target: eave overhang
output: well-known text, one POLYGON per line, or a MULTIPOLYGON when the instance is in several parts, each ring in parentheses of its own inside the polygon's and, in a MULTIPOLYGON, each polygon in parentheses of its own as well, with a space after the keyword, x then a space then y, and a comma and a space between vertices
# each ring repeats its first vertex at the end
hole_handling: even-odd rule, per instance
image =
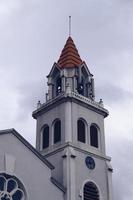
POLYGON ((55 98, 46 102, 47 103, 42 104, 41 107, 33 112, 32 115, 34 119, 38 119, 36 118, 41 115, 49 110, 50 110, 54 107, 60 105, 62 103, 70 101, 68 102, 74 102, 87 108, 91 110, 97 112, 95 113, 101 114, 104 118, 108 116, 109 114, 108 110, 106 109, 97 102, 81 95, 75 92, 72 92, 68 94, 64 93, 62 93, 55 98))
POLYGON ((52 170, 55 168, 52 164, 39 153, 26 139, 25 141, 25 137, 24 139, 13 127, 12 129, 0 130, 0 135, 8 134, 12 134, 22 142, 31 152, 35 154, 35 156, 37 156, 46 166, 47 164, 47 168, 48 167, 52 170))

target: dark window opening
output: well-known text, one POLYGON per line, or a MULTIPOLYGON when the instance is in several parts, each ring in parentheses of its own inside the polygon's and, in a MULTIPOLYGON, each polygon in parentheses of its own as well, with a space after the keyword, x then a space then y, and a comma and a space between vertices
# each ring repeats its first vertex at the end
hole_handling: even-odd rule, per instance
POLYGON ((19 200, 26 199, 25 196, 25 190, 21 182, 16 178, 15 177, 8 174, 0 174, 0 192, 1 190, 0 195, 0 199, 3 200, 19 200))
POLYGON ((78 93, 82 95, 84 95, 84 88, 83 84, 78 84, 78 93))
POLYGON ((84 189, 84 200, 99 200, 100 198, 99 197, 99 193, 97 188, 95 184, 91 182, 89 182, 85 184, 84 189))
POLYGON ((80 83, 78 79, 78 85, 77 90, 79 94, 84 95, 84 83, 83 78, 82 76, 82 81, 80 83))
POLYGON ((48 147, 49 147, 49 128, 50 127, 46 126, 43 131, 43 149, 44 149, 48 147))
POLYGON ((6 182, 5 178, 2 176, 0 178, 0 191, 3 191, 4 189, 4 185, 5 187, 6 182))
POLYGON ((61 141, 61 121, 59 120, 55 122, 54 127, 54 143, 56 143, 60 141, 61 141))
POLYGON ((91 146, 93 146, 97 148, 98 148, 98 132, 97 128, 93 125, 91 125, 90 130, 90 142, 91 146))
POLYGON ((10 192, 17 186, 16 182, 12 179, 8 181, 7 191, 10 192))
POLYGON ((82 120, 78 120, 77 125, 77 132, 78 136, 77 134, 78 138, 78 141, 85 143, 85 125, 83 121, 82 120))
POLYGON ((61 78, 58 78, 56 82, 56 95, 59 95, 61 92, 61 78))
POLYGON ((88 86, 89 88, 88 82, 85 86, 86 90, 85 96, 88 97, 88 86))
MULTIPOLYGON (((23 192, 22 194, 21 190, 18 190, 13 194, 12 199, 15 200, 21 200, 23 196, 23 192)), ((6 200, 7 200, 7 199, 6 198, 6 200)))

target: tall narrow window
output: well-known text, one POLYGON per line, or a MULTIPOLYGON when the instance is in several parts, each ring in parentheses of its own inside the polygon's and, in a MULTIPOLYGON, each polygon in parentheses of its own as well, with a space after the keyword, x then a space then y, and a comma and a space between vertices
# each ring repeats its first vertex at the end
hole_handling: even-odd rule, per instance
POLYGON ((56 95, 59 95, 61 92, 61 78, 58 78, 56 82, 56 95))
POLYGON ((43 149, 47 148, 48 146, 49 148, 49 126, 45 126, 43 130, 43 136, 42 134, 43 138, 43 149))
POLYGON ((90 130, 90 145, 95 147, 98 148, 98 129, 93 125, 91 125, 90 130))
POLYGON ((82 76, 82 81, 80 82, 78 82, 78 86, 77 90, 79 94, 84 95, 84 83, 83 78, 82 76))
POLYGON ((60 141, 61 141, 61 121, 59 120, 55 122, 54 127, 54 143, 56 143, 60 141))
POLYGON ((78 141, 85 143, 85 124, 82 120, 78 120, 77 125, 77 137, 78 141))
POLYGON ((99 193, 97 188, 95 184, 91 182, 87 182, 84 187, 84 200, 99 200, 100 198, 99 197, 99 193))

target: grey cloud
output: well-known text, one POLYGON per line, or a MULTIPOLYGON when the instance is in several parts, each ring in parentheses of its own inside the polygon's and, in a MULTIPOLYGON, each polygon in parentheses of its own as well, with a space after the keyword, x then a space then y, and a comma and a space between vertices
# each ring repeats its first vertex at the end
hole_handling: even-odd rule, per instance
MULTIPOLYGON (((113 182, 114 196, 116 200, 118 199, 127 200, 132 200, 133 196, 133 189, 132 191, 133 185, 133 164, 132 159, 133 161, 133 140, 131 140, 127 138, 120 138, 116 136, 116 138, 112 138, 111 142, 110 143, 110 150, 109 150, 113 158, 112 161, 113 166, 114 170, 113 177, 113 182)), ((115 134, 118 135, 118 133, 115 134)))
MULTIPOLYGON (((32 141, 32 132, 35 131, 28 119, 35 107, 38 100, 43 101, 45 97, 46 85, 46 79, 43 79, 51 69, 53 62, 57 60, 67 37, 68 37, 68 16, 72 14, 72 36, 79 50, 80 55, 87 63, 96 80, 96 97, 101 98, 102 97, 105 103, 107 102, 111 105, 115 103, 120 105, 121 103, 129 98, 131 99, 133 95, 128 91, 126 86, 120 87, 119 83, 125 76, 130 79, 130 88, 133 83, 131 78, 132 70, 129 71, 133 65, 133 61, 132 57, 133 53, 133 27, 132 20, 133 22, 132 1, 130 0, 113 0, 109 1, 105 0, 78 0, 69 1, 61 0, 48 0, 50 1, 42 0, 24 0, 22 1, 18 0, 8 1, 6 0, 4 4, 12 3, 10 14, 4 13, 0 19, 0 70, 4 70, 6 74, 14 76, 11 80, 12 88, 15 88, 16 96, 18 96, 18 110, 16 116, 15 127, 19 127, 23 135, 29 132, 28 140, 32 141), (118 83, 113 85, 114 80, 118 83), (13 70, 13 74, 9 73, 13 70), (24 126, 21 129, 20 125, 24 126), (126 55, 131 55, 126 57, 126 55)), ((114 171, 114 185, 115 199, 128 200, 132 197, 131 186, 132 188, 132 172, 128 173, 125 175, 126 170, 129 172, 133 168, 129 153, 129 148, 132 149, 132 142, 128 141, 123 141, 122 138, 116 141, 116 138, 112 138, 112 142, 114 151, 112 153, 112 147, 108 150, 111 152, 113 159, 114 171), (125 157, 126 162, 122 162, 123 157, 125 157), (126 163, 130 164, 129 169, 126 163), (125 190, 126 183, 128 185, 125 190), (117 159, 119 158, 121 162, 117 159)), ((6 84, 1 90, 7 90, 6 84)), ((14 120, 9 123, 14 125, 14 120)), ((7 126, 8 128, 7 120, 5 119, 7 126)))
POLYGON ((28 82, 23 85, 20 85, 17 89, 20 96, 20 98, 18 100, 18 104, 19 108, 16 117, 17 121, 21 120, 26 119, 26 115, 28 118, 29 114, 32 115, 32 113, 36 108, 38 100, 40 100, 43 104, 45 101, 45 88, 43 84, 40 79, 40 81, 32 81, 28 83, 28 82))
POLYGON ((128 91, 127 90, 115 85, 112 85, 109 83, 106 84, 106 82, 102 85, 100 85, 98 86, 96 91, 97 97, 100 97, 98 98, 102 97, 104 101, 105 102, 109 104, 116 104, 121 103, 126 100, 128 99, 132 99, 133 97, 133 93, 132 93, 128 91))

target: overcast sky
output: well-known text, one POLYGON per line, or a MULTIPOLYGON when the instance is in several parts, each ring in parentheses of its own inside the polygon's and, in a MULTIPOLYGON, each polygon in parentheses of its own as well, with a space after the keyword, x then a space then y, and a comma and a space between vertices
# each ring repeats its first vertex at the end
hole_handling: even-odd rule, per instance
POLYGON ((68 36, 68 16, 72 15, 72 36, 82 59, 85 60, 92 74, 94 74, 97 100, 102 98, 105 106, 110 112, 110 116, 105 120, 106 140, 106 144, 107 154, 112 157, 112 164, 114 169, 113 180, 115 200, 133 200, 133 1, 131 0, 38 0, 0 0, 0 114, 0 129, 5 129, 13 127, 29 141, 34 145, 35 143, 35 120, 31 118, 32 111, 36 109, 36 104, 39 99, 44 103, 46 88, 46 76, 49 72, 54 62, 58 60, 61 51, 68 36))

